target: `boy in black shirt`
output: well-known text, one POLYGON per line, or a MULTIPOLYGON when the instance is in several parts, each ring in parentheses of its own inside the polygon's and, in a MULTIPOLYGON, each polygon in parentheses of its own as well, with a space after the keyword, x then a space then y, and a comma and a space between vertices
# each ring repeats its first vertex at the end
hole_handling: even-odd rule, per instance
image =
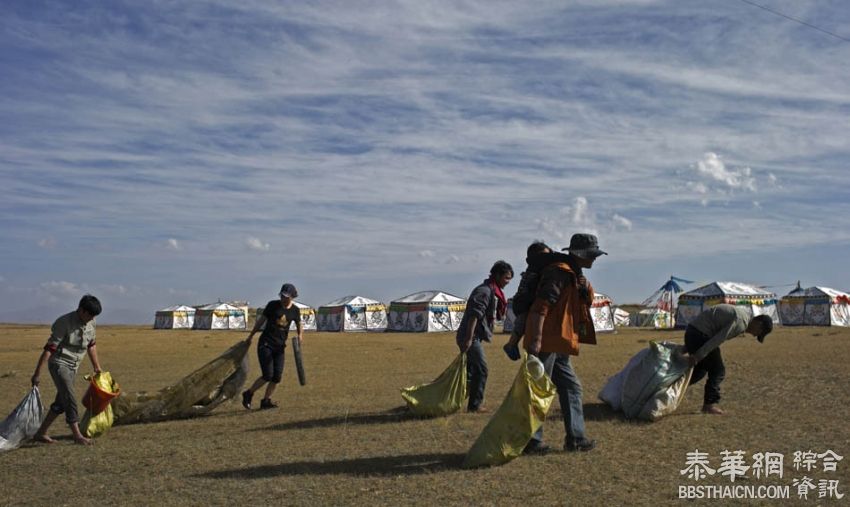
POLYGON ((261 401, 260 408, 267 409, 279 407, 276 403, 272 402, 271 397, 282 377, 284 362, 284 352, 290 326, 292 322, 296 322, 299 343, 303 337, 300 311, 294 303, 294 298, 298 296, 296 288, 292 284, 286 283, 281 288, 279 300, 270 301, 266 306, 262 314, 258 316, 253 329, 247 339, 249 345, 256 332, 263 328, 257 349, 260 366, 262 374, 249 389, 242 393, 242 404, 246 409, 250 409, 254 392, 260 389, 264 384, 268 383, 264 397, 261 401))

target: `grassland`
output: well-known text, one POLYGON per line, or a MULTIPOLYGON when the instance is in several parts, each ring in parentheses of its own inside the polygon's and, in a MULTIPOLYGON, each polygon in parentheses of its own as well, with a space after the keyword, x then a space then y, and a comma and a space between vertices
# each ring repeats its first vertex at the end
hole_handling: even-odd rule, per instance
MULTIPOLYGON (((238 504, 329 505, 637 505, 676 504, 679 485, 697 484, 681 475, 688 451, 708 451, 716 468, 723 450, 782 453, 785 457, 784 477, 744 481, 752 485, 791 485, 794 478, 837 479, 842 493, 850 493, 850 330, 834 328, 777 328, 761 346, 750 337, 733 340, 722 347, 728 374, 723 386, 725 416, 701 416, 702 384, 691 391, 677 413, 652 425, 625 421, 595 399, 605 380, 651 339, 681 340, 681 333, 630 329, 602 336, 598 347, 585 346, 574 363, 585 387, 584 402, 589 435, 599 441, 599 448, 588 454, 555 453, 539 457, 523 457, 497 469, 461 470, 462 458, 487 421, 487 415, 461 413, 447 418, 424 420, 409 418, 402 410, 398 388, 432 380, 456 355, 453 337, 447 334, 353 334, 307 333, 304 348, 308 386, 298 386, 289 349, 284 379, 276 395, 281 409, 247 412, 237 403, 227 404, 205 418, 112 428, 90 448, 73 445, 61 418, 54 426, 53 437, 63 437, 55 445, 32 444, 0 455, 0 505, 229 505, 238 504), (845 457, 835 472, 793 470, 793 452, 810 449, 820 452, 830 449, 845 457)), ((227 331, 156 331, 141 327, 102 326, 97 330, 100 360, 127 391, 156 390, 175 382, 246 335, 227 331)), ((48 332, 47 326, 1 325, 0 330, 0 412, 4 417, 28 390, 30 376, 48 332)), ((501 354, 502 335, 486 348, 490 365, 487 406, 498 407, 518 368, 501 354)), ((564 433, 557 401, 545 425, 546 442, 559 448, 564 433)), ((798 500, 793 486, 790 500, 764 504, 840 504, 848 501, 818 500, 814 490, 808 502, 798 500)), ((41 384, 46 405, 55 391, 46 373, 41 384)), ((713 477, 698 484, 731 485, 728 478, 713 477)), ((252 350, 252 379, 258 372, 252 350)), ((691 503, 717 505, 718 501, 704 500, 691 503)), ((91 371, 87 362, 80 373, 91 371)))

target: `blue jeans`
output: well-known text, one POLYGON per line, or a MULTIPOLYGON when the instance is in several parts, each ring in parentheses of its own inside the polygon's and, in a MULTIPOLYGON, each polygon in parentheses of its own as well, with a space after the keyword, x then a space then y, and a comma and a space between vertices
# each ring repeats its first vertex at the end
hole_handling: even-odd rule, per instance
POLYGON ((485 389, 488 375, 488 368, 481 340, 475 337, 470 347, 467 351, 467 383, 469 396, 467 409, 470 411, 477 411, 483 402, 485 389))
MULTIPOLYGON (((565 428, 567 442, 574 442, 585 438, 585 430, 582 400, 582 386, 572 366, 568 355, 541 352, 538 356, 545 366, 545 370, 555 386, 557 391, 565 428)), ((543 434, 543 425, 532 437, 532 441, 542 442, 543 434)))

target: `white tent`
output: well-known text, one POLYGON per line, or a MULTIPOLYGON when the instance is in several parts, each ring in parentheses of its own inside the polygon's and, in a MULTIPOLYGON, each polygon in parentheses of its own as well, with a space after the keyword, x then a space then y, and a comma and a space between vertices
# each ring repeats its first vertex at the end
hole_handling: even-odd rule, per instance
POLYGON ((628 326, 630 321, 630 313, 618 307, 614 309, 614 321, 616 326, 620 327, 624 326, 628 326))
POLYGON ((775 323, 779 324, 779 315, 776 294, 751 285, 734 282, 712 282, 712 283, 682 294, 679 298, 675 323, 676 327, 684 327, 705 309, 721 303, 738 305, 746 308, 751 315, 769 315, 775 323))
POLYGON ((360 296, 347 296, 318 307, 318 319, 317 330, 322 331, 340 332, 361 331, 373 331, 384 332, 387 327, 387 315, 386 306, 379 301, 360 296))
MULTIPOLYGON (((316 331, 316 316, 315 311, 312 307, 293 300, 294 305, 299 308, 301 317, 302 329, 305 331, 316 331)), ((257 308, 256 312, 256 316, 263 314, 264 307, 261 308, 257 308)), ((295 330, 295 326, 292 326, 291 330, 295 330)))
POLYGON ((247 313, 245 309, 224 303, 216 303, 203 306, 196 310, 193 329, 228 330, 245 330, 247 327, 247 313))
POLYGON ((672 316, 670 312, 659 308, 646 308, 637 312, 631 313, 629 325, 637 327, 652 327, 658 329, 667 329, 673 327, 672 316))
MULTIPOLYGON (((611 300, 605 294, 594 294, 594 300, 591 309, 591 316, 593 320, 595 330, 598 332, 613 332, 615 329, 615 313, 612 309, 611 304, 611 300)), ((505 320, 503 326, 503 332, 510 334, 513 330, 515 318, 512 307, 512 298, 508 303, 505 320)), ((629 313, 621 310, 621 312, 626 314, 626 320, 629 313)))
POLYGON ((596 332, 611 332, 615 331, 615 327, 614 314, 611 306, 612 302, 608 296, 600 293, 595 293, 593 302, 591 308, 591 316, 593 320, 594 326, 596 332))
POLYGON ((175 305, 163 309, 156 312, 155 317, 154 329, 192 329, 196 311, 193 307, 182 305, 175 305))
POLYGON ((423 291, 412 294, 391 302, 388 320, 388 331, 423 332, 456 331, 461 321, 467 302, 462 298, 440 291, 423 291))
POLYGON ((832 288, 815 286, 804 289, 798 287, 780 300, 780 313, 783 325, 850 326, 850 295, 832 288))

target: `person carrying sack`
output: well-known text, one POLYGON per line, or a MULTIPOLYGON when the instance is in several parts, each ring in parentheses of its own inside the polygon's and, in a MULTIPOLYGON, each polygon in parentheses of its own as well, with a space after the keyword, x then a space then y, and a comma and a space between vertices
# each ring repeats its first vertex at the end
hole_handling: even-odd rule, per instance
POLYGON ((57 390, 56 397, 40 427, 32 439, 48 444, 56 442, 46 434, 51 425, 60 414, 64 413, 66 421, 71 429, 75 443, 83 445, 91 445, 92 441, 80 432, 78 410, 74 387, 75 376, 84 356, 88 355, 95 373, 100 373, 101 369, 97 354, 95 340, 96 331, 95 318, 103 309, 97 297, 87 294, 82 297, 76 310, 60 317, 53 323, 50 336, 39 359, 31 380, 34 387, 39 385, 41 369, 46 363, 57 390))
MULTIPOLYGON (((591 234, 575 234, 571 237, 570 246, 564 249, 569 252, 564 261, 552 263, 542 271, 535 300, 528 313, 523 344, 528 353, 540 359, 557 390, 566 432, 564 449, 568 451, 591 451, 596 445, 596 441, 586 437, 582 401, 582 387, 570 361, 570 355, 578 355, 579 343, 596 344, 596 335, 590 311, 594 294, 592 287, 583 274, 583 269, 590 269, 597 257, 607 253, 599 249, 597 237, 591 234)), ((539 454, 549 452, 549 447, 542 443, 542 425, 527 446, 524 452, 539 454)))

